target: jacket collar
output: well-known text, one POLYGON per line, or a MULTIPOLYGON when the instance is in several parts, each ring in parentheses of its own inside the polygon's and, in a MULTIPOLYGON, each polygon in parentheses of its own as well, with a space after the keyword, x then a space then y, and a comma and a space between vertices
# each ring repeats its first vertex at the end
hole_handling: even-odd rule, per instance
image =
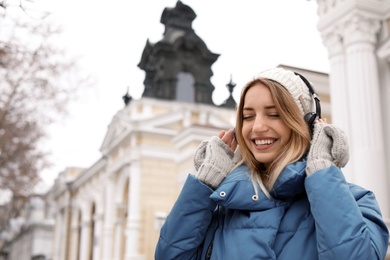
POLYGON ((271 197, 269 198, 264 194, 260 187, 256 184, 258 193, 257 198, 256 195, 255 189, 250 177, 250 170, 246 165, 242 165, 233 170, 225 179, 218 188, 214 191, 210 197, 212 199, 218 204, 226 208, 245 210, 264 210, 278 206, 285 206, 290 204, 289 201, 293 200, 297 197, 305 193, 304 182, 306 175, 305 171, 306 161, 304 160, 288 165, 281 173, 277 179, 272 190, 270 191, 271 197))
POLYGON ((274 198, 281 199, 292 199, 305 193, 304 183, 306 175, 306 160, 302 160, 295 163, 286 166, 278 177, 270 193, 274 198))

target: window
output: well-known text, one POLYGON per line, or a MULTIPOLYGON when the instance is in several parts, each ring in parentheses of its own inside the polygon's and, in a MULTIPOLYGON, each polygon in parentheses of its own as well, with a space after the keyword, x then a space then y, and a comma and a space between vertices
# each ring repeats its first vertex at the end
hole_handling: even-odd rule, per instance
POLYGON ((187 72, 179 72, 177 76, 176 95, 176 99, 177 101, 190 102, 194 102, 195 100, 195 90, 194 86, 195 80, 192 74, 187 72))

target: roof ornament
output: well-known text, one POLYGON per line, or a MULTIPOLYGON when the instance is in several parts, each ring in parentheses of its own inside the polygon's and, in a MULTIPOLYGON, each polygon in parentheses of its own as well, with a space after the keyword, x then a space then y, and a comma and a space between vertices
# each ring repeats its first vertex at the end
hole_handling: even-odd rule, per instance
POLYGON ((233 97, 233 93, 235 86, 236 88, 236 82, 235 84, 232 80, 232 75, 230 75, 230 80, 228 84, 225 86, 227 87, 230 94, 228 98, 228 99, 224 100, 226 101, 222 103, 224 104, 221 104, 221 107, 231 108, 235 109, 237 104, 236 103, 233 97))
POLYGON ((127 91, 125 95, 123 96, 122 97, 123 101, 124 101, 126 107, 128 104, 129 104, 132 99, 132 98, 129 94, 129 87, 127 87, 127 91))

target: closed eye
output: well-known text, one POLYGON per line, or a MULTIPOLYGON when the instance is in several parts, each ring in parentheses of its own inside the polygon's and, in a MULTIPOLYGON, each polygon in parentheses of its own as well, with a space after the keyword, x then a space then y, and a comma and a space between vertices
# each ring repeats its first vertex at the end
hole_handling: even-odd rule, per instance
POLYGON ((249 120, 254 118, 254 116, 250 115, 252 116, 243 116, 243 120, 249 120))

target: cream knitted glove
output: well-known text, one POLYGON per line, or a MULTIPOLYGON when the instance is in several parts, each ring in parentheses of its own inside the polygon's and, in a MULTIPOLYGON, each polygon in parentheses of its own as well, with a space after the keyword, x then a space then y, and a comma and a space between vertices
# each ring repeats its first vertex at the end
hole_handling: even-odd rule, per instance
POLYGON ((314 127, 313 135, 307 161, 306 174, 310 175, 319 170, 324 169, 329 167, 332 163, 339 167, 344 167, 347 163, 349 159, 349 147, 347 138, 344 132, 340 129, 330 124, 320 124, 316 123, 314 127))
POLYGON ((208 141, 203 141, 195 152, 194 157, 194 166, 197 171, 197 178, 202 182, 215 190, 230 172, 237 162, 238 163, 241 159, 241 155, 239 151, 233 152, 228 145, 223 142, 220 138, 214 136, 208 141))
POLYGON ((203 164, 206 154, 206 148, 209 142, 208 140, 204 140, 206 141, 202 141, 202 142, 198 147, 194 154, 193 158, 195 170, 198 171, 200 166, 203 164))

